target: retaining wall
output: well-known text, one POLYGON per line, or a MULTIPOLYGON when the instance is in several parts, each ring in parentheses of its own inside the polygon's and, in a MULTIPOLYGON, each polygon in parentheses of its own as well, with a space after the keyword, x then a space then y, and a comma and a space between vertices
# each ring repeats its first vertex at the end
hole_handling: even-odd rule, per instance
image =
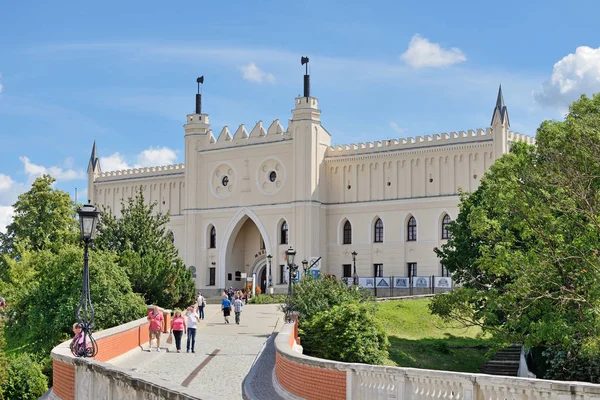
POLYGON ((136 400, 140 399, 149 400, 169 399, 174 400, 186 400, 199 399, 212 400, 213 398, 194 393, 189 389, 165 380, 155 379, 105 362, 148 343, 148 321, 145 317, 135 321, 99 332, 93 335, 98 345, 98 354, 94 359, 73 357, 69 348, 70 340, 60 344, 52 350, 53 366, 53 385, 50 398, 54 400, 136 400))
POLYGON ((592 400, 600 400, 600 385, 578 382, 569 382, 498 376, 407 368, 389 367, 351 363, 344 363, 321 359, 304 355, 297 339, 297 323, 286 323, 275 340, 276 356, 276 372, 274 376, 274 383, 285 398, 347 400, 362 399, 395 400, 446 399, 483 400, 492 399, 519 400, 523 399, 592 400))

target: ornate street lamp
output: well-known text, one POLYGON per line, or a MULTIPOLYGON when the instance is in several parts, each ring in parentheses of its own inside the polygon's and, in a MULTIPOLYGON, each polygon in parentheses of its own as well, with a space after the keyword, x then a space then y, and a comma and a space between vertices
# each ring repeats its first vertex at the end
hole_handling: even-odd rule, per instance
POLYGON ((308 275, 309 270, 308 263, 308 262, 305 258, 302 262, 302 263, 304 274, 305 279, 308 275))
POLYGON ((100 213, 92 204, 88 204, 76 210, 79 215, 81 234, 81 238, 84 243, 84 261, 82 281, 82 294, 79 306, 76 311, 76 315, 79 327, 81 328, 81 334, 80 339, 74 340, 71 346, 71 350, 74 355, 78 357, 93 357, 97 354, 98 350, 96 342, 92 336, 93 322, 95 315, 95 311, 92 304, 91 299, 89 280, 88 257, 88 249, 95 237, 96 230, 98 219, 100 213))
POLYGON ((271 270, 272 260, 273 256, 269 254, 266 258, 267 258, 268 262, 268 272, 269 277, 268 282, 268 288, 267 290, 269 294, 272 294, 272 274, 271 270))
POLYGON ((360 285, 359 284, 359 279, 358 275, 356 271, 356 256, 359 254, 355 251, 354 250, 351 254, 353 259, 353 284, 356 286, 360 285))
POLYGON ((288 291, 286 311, 286 320, 290 323, 293 319, 292 314, 292 307, 291 303, 292 295, 292 279, 296 279, 297 267, 294 263, 294 259, 297 252, 291 247, 286 251, 286 260, 288 267, 288 291))

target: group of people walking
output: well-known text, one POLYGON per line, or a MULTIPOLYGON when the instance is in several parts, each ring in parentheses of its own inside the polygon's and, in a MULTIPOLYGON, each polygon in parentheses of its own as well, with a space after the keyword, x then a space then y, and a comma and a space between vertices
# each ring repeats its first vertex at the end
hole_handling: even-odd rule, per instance
POLYGON ((244 303, 244 298, 246 300, 245 291, 234 290, 231 286, 229 289, 223 292, 223 299, 221 305, 221 309, 223 313, 225 322, 227 324, 229 324, 229 318, 231 311, 232 305, 234 310, 235 316, 235 321, 239 326, 241 313, 244 303))
MULTIPOLYGON (((206 300, 199 291, 196 304, 188 307, 184 316, 180 310, 176 310, 171 321, 169 342, 173 336, 175 342, 177 353, 181 353, 181 345, 182 337, 187 333, 187 339, 186 352, 190 352, 195 353, 197 323, 204 318, 204 309, 206 305, 206 300)), ((152 311, 149 312, 147 318, 150 322, 149 331, 149 351, 152 351, 152 340, 156 338, 156 349, 160 353, 160 340, 164 325, 164 317, 158 306, 154 306, 152 311)))

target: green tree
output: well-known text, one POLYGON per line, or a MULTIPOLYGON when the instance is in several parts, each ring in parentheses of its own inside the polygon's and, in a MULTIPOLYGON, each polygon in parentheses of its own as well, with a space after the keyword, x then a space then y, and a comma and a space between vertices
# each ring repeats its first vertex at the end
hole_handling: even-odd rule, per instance
POLYGON ((584 96, 572 104, 564 121, 545 121, 537 131, 536 146, 520 143, 513 144, 511 152, 495 162, 485 176, 476 192, 461 196, 460 215, 449 227, 452 238, 436 252, 461 287, 448 295, 438 296, 431 303, 431 311, 444 318, 459 320, 466 324, 479 325, 492 335, 498 347, 509 343, 525 343, 528 347, 537 346, 553 347, 597 357, 599 347, 600 271, 600 117, 600 94, 590 99, 584 96))
POLYGON ((366 303, 352 302, 334 306, 330 309, 320 312, 306 322, 300 332, 302 339, 302 344, 306 354, 317 357, 344 362, 353 362, 371 364, 383 364, 388 355, 389 343, 386 332, 382 324, 376 317, 371 308, 366 303))
POLYGON ((167 229, 167 224, 170 220, 169 215, 156 211, 156 203, 146 204, 141 188, 134 198, 130 198, 122 203, 121 216, 117 218, 110 210, 106 210, 101 217, 96 245, 100 248, 117 252, 120 262, 129 277, 133 290, 137 293, 141 293, 148 304, 158 304, 164 307, 185 307, 194 302, 195 290, 195 283, 189 270, 178 256, 178 252, 173 243, 173 233, 167 229))
POLYGON ((68 193, 52 188, 55 179, 48 175, 44 175, 34 181, 30 190, 20 195, 13 206, 14 212, 12 223, 7 226, 6 233, 0 233, 0 249, 3 254, 7 254, 18 257, 17 244, 21 244, 21 248, 27 250, 42 250, 49 249, 56 252, 63 244, 76 242, 78 237, 77 223, 75 218, 76 208, 68 193))
MULTIPOLYGON (((72 326, 75 321, 75 312, 81 298, 82 282, 83 250, 76 245, 65 245, 56 254, 49 250, 33 251, 25 251, 21 260, 11 260, 9 264, 10 274, 19 274, 21 270, 33 270, 37 272, 31 275, 31 281, 22 285, 23 290, 14 294, 10 300, 11 306, 5 330, 8 347, 35 353, 50 354, 50 350, 56 345, 72 336, 72 326)), ((94 323, 97 330, 119 325, 142 317, 145 313, 144 300, 133 292, 127 276, 117 262, 116 255, 112 252, 92 250, 90 254, 90 271, 91 299, 96 312, 94 323)))
POLYGON ((11 358, 7 370, 7 378, 4 382, 0 384, 0 398, 7 400, 34 400, 38 399, 47 391, 48 387, 47 380, 40 367, 30 355, 26 353, 21 353, 11 358))

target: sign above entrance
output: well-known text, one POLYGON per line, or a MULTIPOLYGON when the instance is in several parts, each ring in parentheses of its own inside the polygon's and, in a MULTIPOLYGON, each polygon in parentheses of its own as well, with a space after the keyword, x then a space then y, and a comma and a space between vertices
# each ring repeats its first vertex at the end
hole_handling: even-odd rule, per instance
POLYGON ((242 279, 247 278, 247 273, 241 273, 241 277, 242 279))

